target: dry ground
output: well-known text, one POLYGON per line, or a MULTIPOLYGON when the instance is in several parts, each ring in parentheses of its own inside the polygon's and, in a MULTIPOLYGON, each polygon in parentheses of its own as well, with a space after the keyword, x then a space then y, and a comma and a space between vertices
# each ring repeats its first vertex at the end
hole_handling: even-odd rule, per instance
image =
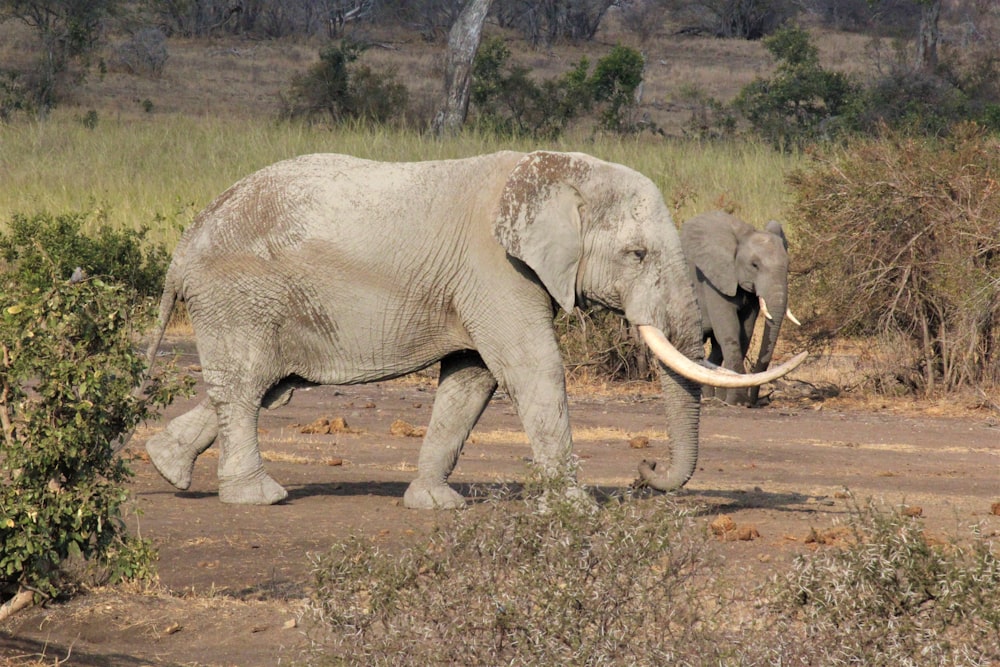
MULTIPOLYGON (((177 493, 140 457, 132 489, 139 515, 129 518, 132 529, 153 541, 159 551, 159 584, 144 590, 93 590, 73 600, 29 610, 0 627, 0 664, 61 664, 88 666, 195 665, 261 667, 294 663, 307 642, 298 616, 311 584, 309 557, 352 534, 367 535, 396 550, 449 518, 449 513, 419 512, 403 509, 401 495, 414 474, 420 438, 389 433, 395 420, 426 426, 434 394, 433 377, 423 376, 378 385, 300 390, 288 406, 262 415, 259 432, 268 470, 291 491, 287 503, 269 507, 226 506, 218 502, 212 450, 200 458, 191 490, 177 493), (340 417, 353 432, 303 433, 303 424, 340 417)), ((892 505, 919 506, 928 533, 946 537, 975 522, 994 540, 1000 540, 1000 516, 991 515, 991 505, 1000 500, 1000 431, 995 411, 953 405, 946 417, 870 405, 860 408, 840 399, 816 400, 787 385, 768 407, 754 410, 708 405, 704 411, 701 455, 697 472, 681 496, 683 502, 698 507, 704 527, 723 513, 740 526, 755 526, 758 539, 713 543, 722 557, 718 578, 751 587, 788 565, 793 556, 818 547, 805 538, 834 525, 847 512, 846 489, 860 498, 873 497, 892 505)), ((653 390, 642 385, 631 389, 590 387, 573 393, 571 411, 583 482, 606 489, 628 487, 642 458, 666 459, 661 408, 653 390), (650 438, 648 449, 631 448, 628 440, 638 434, 650 438)), ((494 400, 466 447, 452 480, 467 493, 470 485, 487 486, 522 480, 530 451, 510 403, 501 396, 494 400)), ((189 338, 172 341, 186 352, 182 364, 197 364, 189 338)), ((136 445, 163 425, 157 422, 139 433, 136 445)), ((185 403, 170 408, 177 415, 185 403)))

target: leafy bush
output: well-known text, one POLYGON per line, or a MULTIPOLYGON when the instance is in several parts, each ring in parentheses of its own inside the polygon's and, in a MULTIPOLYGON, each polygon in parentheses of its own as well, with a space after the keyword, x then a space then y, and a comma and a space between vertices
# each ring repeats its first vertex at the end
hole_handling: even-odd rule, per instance
POLYGON ((947 133, 955 123, 973 116, 968 98, 962 90, 940 77, 903 67, 893 67, 891 71, 858 91, 849 109, 845 110, 844 126, 855 133, 877 134, 883 126, 916 135, 939 135, 947 133))
POLYGON ((395 71, 377 72, 365 65, 354 64, 367 46, 344 40, 337 46, 326 47, 319 54, 320 60, 304 74, 294 78, 284 106, 283 114, 290 118, 311 118, 326 116, 335 123, 351 120, 358 120, 376 123, 385 123, 404 114, 408 101, 408 92, 404 85, 396 80, 395 71))
POLYGON ((594 72, 589 80, 589 84, 593 91, 594 100, 605 105, 600 114, 600 124, 603 129, 621 132, 630 132, 635 130, 635 124, 631 117, 631 112, 637 106, 636 92, 642 82, 644 59, 640 53, 628 47, 616 46, 604 57, 597 61, 594 72))
POLYGON ((529 485, 527 507, 506 492, 488 499, 481 506, 457 513, 452 523, 401 554, 385 553, 367 539, 354 537, 315 560, 316 590, 307 611, 318 664, 396 665, 403 654, 409 664, 576 664, 682 664, 685 659, 701 663, 700 623, 706 615, 697 575, 704 565, 706 533, 690 529, 692 515, 663 496, 644 503, 631 498, 613 498, 599 510, 568 499, 558 486, 529 485), (543 494, 545 510, 535 504, 543 494))
POLYGON ((791 571, 780 579, 779 593, 771 612, 782 619, 783 632, 799 639, 804 655, 800 664, 861 664, 869 666, 995 664, 1000 658, 1000 556, 992 551, 990 542, 975 532, 967 545, 931 540, 918 520, 904 516, 897 510, 884 510, 870 502, 852 508, 837 547, 797 559, 791 571))
POLYGON ((69 279, 78 266, 89 276, 100 276, 111 282, 126 284, 140 296, 159 296, 163 287, 163 280, 170 257, 162 244, 148 244, 146 240, 148 229, 144 227, 137 230, 117 230, 105 225, 105 213, 97 212, 74 212, 56 215, 45 213, 31 215, 15 214, 10 221, 6 232, 0 232, 0 258, 17 266, 18 279, 26 289, 47 289, 54 283, 69 279), (96 226, 98 230, 94 236, 85 235, 84 228, 96 226))
POLYGON ((777 61, 775 76, 770 79, 759 78, 741 90, 733 104, 759 134, 775 146, 787 148, 799 146, 819 136, 823 123, 843 112, 855 93, 855 88, 844 74, 824 70, 819 64, 818 50, 805 30, 791 26, 781 29, 763 41, 764 46, 777 61))
POLYGON ((531 79, 529 69, 510 63, 511 51, 500 37, 484 39, 474 59, 470 100, 477 113, 476 124, 479 129, 502 135, 556 138, 569 123, 591 104, 592 96, 587 83, 588 62, 584 59, 563 76, 538 83, 531 79))
MULTIPOLYGON (((169 374, 154 379, 141 396, 133 392, 144 376, 145 362, 133 349, 133 339, 149 321, 136 285, 93 278, 66 280, 52 256, 63 251, 66 240, 61 227, 54 237, 42 233, 30 248, 35 252, 9 254, 0 277, 0 541, 0 603, 8 604, 31 597, 52 597, 59 593, 63 584, 61 564, 77 557, 103 562, 111 577, 135 576, 149 572, 150 545, 130 539, 125 532, 121 511, 128 496, 123 486, 132 474, 126 462, 116 455, 116 444, 141 421, 166 404, 185 386, 169 374)), ((114 257, 122 237, 110 237, 110 247, 91 246, 105 257, 114 257)), ((19 220, 50 220, 44 215, 19 220)))
POLYGON ((537 83, 530 77, 530 69, 510 63, 511 51, 500 37, 484 39, 475 57, 470 101, 477 113, 476 123, 480 129, 499 134, 545 138, 557 138, 574 119, 595 107, 599 107, 599 126, 618 133, 637 130, 631 117, 636 105, 636 90, 642 81, 643 61, 641 54, 627 47, 616 47, 606 56, 598 60, 591 75, 589 62, 585 57, 562 76, 537 83))
POLYGON ((808 293, 819 316, 813 319, 812 335, 817 338, 839 334, 907 338, 918 352, 916 367, 899 369, 897 376, 914 378, 914 387, 926 393, 1000 383, 1000 236, 996 222, 1000 219, 1000 144, 974 126, 964 126, 948 139, 926 139, 889 135, 875 139, 856 140, 846 147, 816 158, 811 166, 792 175, 799 244, 811 251, 800 256, 798 293, 808 293))

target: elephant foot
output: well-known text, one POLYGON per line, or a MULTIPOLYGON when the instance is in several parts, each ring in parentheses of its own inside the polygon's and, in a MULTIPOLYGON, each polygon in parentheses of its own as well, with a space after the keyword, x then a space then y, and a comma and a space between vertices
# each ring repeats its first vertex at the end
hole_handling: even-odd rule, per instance
POLYGON ((404 507, 411 509, 459 509, 464 507, 466 503, 465 498, 447 484, 427 482, 417 479, 410 484, 404 494, 404 507))
POLYGON ((283 501, 288 495, 287 491, 264 471, 261 470, 248 477, 230 478, 219 478, 219 498, 224 503, 233 504, 271 505, 283 501))
POLYGON ((192 480, 193 469, 197 455, 184 448, 175 437, 165 430, 155 435, 148 440, 145 447, 151 461, 156 469, 167 481, 180 490, 185 490, 189 488, 192 480))

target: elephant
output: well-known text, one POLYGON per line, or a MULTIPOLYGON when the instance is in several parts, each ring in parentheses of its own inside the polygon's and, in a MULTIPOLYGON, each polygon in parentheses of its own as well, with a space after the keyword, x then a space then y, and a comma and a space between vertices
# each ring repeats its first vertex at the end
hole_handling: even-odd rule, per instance
MULTIPOLYGON (((740 374, 745 371, 745 361, 758 316, 761 312, 766 319, 758 358, 753 367, 753 372, 765 371, 770 363, 784 317, 799 323, 788 307, 788 243, 781 224, 771 220, 764 230, 758 230, 742 220, 723 211, 715 211, 695 216, 681 226, 680 236, 701 311, 703 337, 710 347, 708 361, 740 374)), ((716 391, 716 387, 705 387, 705 395, 715 395, 729 403, 756 405, 760 386, 732 388, 716 391)))
POLYGON ((667 490, 681 487, 692 476, 697 458, 701 383, 742 386, 769 381, 798 365, 806 352, 763 375, 739 376, 705 365, 697 306, 675 225, 654 182, 634 170, 580 153, 504 151, 462 159, 389 163, 335 154, 304 155, 270 165, 237 182, 200 212, 181 236, 167 270, 156 331, 146 353, 151 365, 176 302, 184 301, 193 329, 208 396, 148 440, 145 448, 157 470, 178 489, 189 488, 196 458, 217 441, 219 497, 223 503, 272 504, 286 499, 287 491, 265 471, 257 445, 259 409, 284 405, 297 387, 367 383, 399 377, 439 363, 439 380, 415 475, 403 495, 406 508, 461 508, 465 498, 446 483, 470 432, 500 385, 507 392, 530 440, 533 464, 548 478, 567 480, 571 492, 586 494, 575 478, 564 371, 553 323, 556 307, 600 306, 626 316, 663 362, 661 377, 673 455, 667 472, 653 471, 651 485, 667 490))

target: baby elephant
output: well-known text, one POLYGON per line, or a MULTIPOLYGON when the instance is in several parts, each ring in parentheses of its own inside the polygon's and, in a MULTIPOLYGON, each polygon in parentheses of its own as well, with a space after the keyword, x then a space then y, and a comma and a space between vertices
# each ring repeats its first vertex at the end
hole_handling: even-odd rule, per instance
MULTIPOLYGON (((787 307, 788 285, 788 244, 780 223, 771 220, 763 232, 722 210, 691 217, 681 228, 681 240, 700 307, 704 340, 710 342, 709 360, 735 372, 744 373, 747 353, 759 312, 766 318, 762 343, 753 372, 759 372, 769 366, 784 316, 799 324, 787 307)), ((708 396, 715 395, 731 404, 756 404, 759 389, 725 389, 715 392, 715 388, 705 386, 704 393, 708 396)))

